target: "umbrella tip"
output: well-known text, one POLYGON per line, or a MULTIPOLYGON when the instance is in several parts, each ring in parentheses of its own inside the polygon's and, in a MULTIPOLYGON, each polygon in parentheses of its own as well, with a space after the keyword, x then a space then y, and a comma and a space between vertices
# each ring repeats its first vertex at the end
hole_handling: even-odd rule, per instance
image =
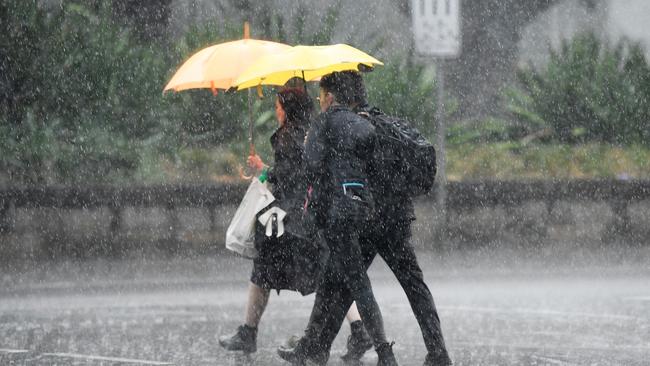
POLYGON ((359 72, 370 72, 374 70, 374 67, 370 66, 360 63, 359 63, 357 68, 359 72))
POLYGON ((249 23, 250 22, 246 21, 244 23, 244 39, 249 39, 250 37, 250 30, 249 23))

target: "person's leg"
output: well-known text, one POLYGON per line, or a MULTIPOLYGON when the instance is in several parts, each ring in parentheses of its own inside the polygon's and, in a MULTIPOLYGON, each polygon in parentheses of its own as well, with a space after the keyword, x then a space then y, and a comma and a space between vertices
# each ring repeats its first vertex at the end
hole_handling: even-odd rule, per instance
POLYGON ((347 352, 341 358, 346 361, 360 360, 368 349, 369 350, 373 345, 373 341, 364 326, 355 301, 353 302, 348 311, 346 318, 350 325, 350 335, 347 340, 346 347, 347 352))
MULTIPOLYGON (((350 323, 350 333, 346 345, 346 353, 340 357, 347 363, 360 360, 363 356, 373 345, 373 341, 362 322, 355 302, 353 302, 346 316, 347 319, 350 323)), ((376 255, 376 249, 375 249, 372 231, 368 231, 359 237, 359 242, 362 253, 364 268, 367 270, 376 255)))
POLYGON ((219 341, 220 345, 228 350, 235 351, 243 351, 246 353, 251 353, 256 351, 256 347, 257 327, 268 303, 270 291, 259 286, 251 282, 249 286, 248 297, 248 301, 246 306, 245 323, 237 328, 236 332, 230 335, 220 336, 219 341))
POLYGON ((266 308, 270 294, 270 290, 262 288, 251 282, 249 285, 248 300, 246 310, 246 316, 245 325, 256 329, 266 308))
POLYGON ((377 251, 395 275, 406 295, 420 327, 425 344, 428 351, 427 360, 430 360, 432 365, 444 365, 451 364, 446 348, 438 315, 431 292, 426 284, 413 247, 409 242, 410 234, 410 222, 403 222, 389 228, 381 241, 377 243, 377 251))
POLYGON ((348 311, 346 314, 346 320, 351 324, 358 321, 361 321, 361 317, 358 311, 358 309, 355 302, 353 302, 348 311))
MULTIPOLYGON (((351 334, 358 336, 348 338, 347 351, 342 357, 346 360, 360 359, 366 351, 372 347, 373 341, 362 322, 354 322, 354 320, 361 319, 358 308, 352 298, 352 294, 339 282, 333 281, 336 275, 330 267, 327 277, 328 281, 324 281, 317 292, 313 310, 306 331, 323 350, 329 353, 331 346, 339 331, 345 309, 349 309, 345 316, 350 322, 351 334), (350 344, 352 340, 354 344, 350 344)), ((361 249, 364 269, 368 268, 376 256, 376 250, 373 243, 374 238, 368 233, 364 233, 363 237, 358 238, 361 249)), ((375 301, 374 306, 378 309, 379 307, 375 301)))
MULTIPOLYGON (((278 352, 282 358, 299 365, 302 359, 308 358, 318 364, 326 364, 331 346, 339 331, 347 311, 353 302, 352 292, 346 286, 344 282, 340 280, 340 276, 328 275, 319 287, 308 325, 303 336, 295 347, 279 347, 278 352)), ((375 332, 376 342, 370 342, 378 345, 387 344, 382 325, 379 332, 375 332)))
MULTIPOLYGON (((281 348, 277 351, 283 359, 294 362, 302 357, 308 357, 313 359, 313 355, 320 354, 328 355, 333 341, 338 333, 346 313, 353 301, 357 300, 358 309, 364 324, 371 335, 376 347, 382 356, 392 356, 384 331, 381 313, 374 297, 366 271, 366 265, 358 241, 358 228, 362 226, 356 223, 354 218, 346 217, 341 220, 335 220, 338 213, 330 214, 329 227, 322 231, 330 249, 330 260, 327 273, 317 292, 315 301, 307 328, 304 336, 296 347, 292 349, 281 348)), ((346 214, 353 210, 346 210, 346 214)))
POLYGON ((365 231, 361 229, 366 220, 354 220, 359 217, 354 205, 350 209, 351 214, 342 222, 332 221, 334 225, 324 234, 332 253, 332 264, 340 277, 340 281, 351 297, 356 303, 364 325, 373 340, 378 356, 378 365, 397 365, 392 349, 392 344, 388 343, 385 333, 382 315, 373 293, 372 288, 367 272, 366 262, 359 238, 360 234, 365 231))
POLYGON ((313 364, 324 365, 328 362, 331 343, 325 340, 333 340, 337 335, 346 315, 347 310, 352 302, 351 296, 347 295, 350 300, 346 305, 343 299, 344 291, 330 263, 317 290, 314 303, 307 326, 302 337, 289 344, 278 347, 279 356, 295 365, 303 365, 308 358, 313 364))
MULTIPOLYGON (((355 301, 362 319, 375 344, 386 343, 386 339, 381 312, 376 302, 369 279, 367 275, 359 242, 358 226, 351 226, 355 220, 349 219, 342 222, 333 222, 333 226, 324 234, 330 248, 332 257, 332 265, 340 283, 350 294, 355 301)), ((347 299, 347 310, 352 302, 347 299)))

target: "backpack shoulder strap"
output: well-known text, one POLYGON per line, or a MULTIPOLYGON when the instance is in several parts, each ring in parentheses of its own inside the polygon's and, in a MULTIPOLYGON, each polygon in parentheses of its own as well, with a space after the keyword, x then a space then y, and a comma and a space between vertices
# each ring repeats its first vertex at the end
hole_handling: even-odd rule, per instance
POLYGON ((364 106, 357 107, 355 111, 357 114, 366 117, 374 116, 378 115, 382 115, 384 114, 380 109, 376 107, 372 107, 368 105, 364 105, 364 106))

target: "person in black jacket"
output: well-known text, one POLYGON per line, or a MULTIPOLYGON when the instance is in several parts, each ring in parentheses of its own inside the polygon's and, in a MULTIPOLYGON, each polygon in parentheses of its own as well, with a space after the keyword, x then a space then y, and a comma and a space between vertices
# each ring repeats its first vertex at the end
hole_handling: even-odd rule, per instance
MULTIPOLYGON (((280 126, 270 138, 274 154, 274 167, 267 167, 258 155, 250 155, 247 164, 259 174, 264 170, 268 180, 271 184, 270 189, 276 199, 285 208, 302 204, 307 187, 304 172, 303 154, 305 137, 313 108, 313 101, 302 87, 285 87, 278 92, 275 105, 276 117, 280 126)), ((254 259, 248 294, 245 324, 239 326, 234 334, 219 337, 219 344, 229 350, 239 350, 249 353, 256 351, 257 327, 267 305, 271 289, 295 289, 285 271, 290 264, 291 255, 278 245, 279 240, 269 240, 257 230, 255 240, 255 245, 259 255, 254 259)))
MULTIPOLYGON (((353 80, 345 73, 335 72, 323 77, 320 82, 320 104, 322 113, 312 124, 308 133, 305 145, 306 178, 313 189, 309 208, 316 217, 316 222, 330 251, 328 269, 318 289, 308 328, 295 346, 286 352, 282 348, 278 350, 281 357, 294 364, 301 365, 307 362, 325 364, 329 356, 329 348, 323 348, 319 341, 322 330, 319 325, 330 310, 328 303, 334 308, 345 297, 355 300, 365 326, 372 338, 379 358, 378 365, 397 365, 390 343, 386 340, 381 313, 374 297, 363 259, 359 238, 366 229, 373 208, 373 199, 369 187, 369 177, 375 144, 375 129, 369 122, 352 111, 349 107, 353 91, 351 87, 353 80)), ((341 323, 333 327, 337 334, 341 323)))
MULTIPOLYGON (((411 234, 411 224, 415 219, 412 198, 407 195, 399 195, 388 190, 380 181, 390 178, 381 175, 387 173, 378 168, 371 171, 371 190, 375 199, 375 214, 368 229, 361 234, 359 239, 365 268, 369 267, 377 254, 381 256, 395 275, 408 298, 413 312, 419 324, 428 353, 424 362, 424 366, 440 365, 445 366, 453 364, 446 349, 437 311, 430 291, 424 280, 422 271, 417 261, 414 249, 409 241, 411 234)), ((327 297, 319 306, 327 311, 323 317, 310 319, 320 324, 310 324, 307 329, 314 328, 320 331, 313 342, 317 343, 324 349, 329 349, 337 334, 339 325, 352 298, 347 292, 327 297)), ((361 75, 355 72, 346 72, 351 77, 355 92, 352 98, 351 105, 356 113, 369 118, 375 111, 367 104, 365 89, 361 75)))
MULTIPOLYGON (((291 213, 301 212, 307 189, 303 159, 304 143, 314 103, 303 87, 285 87, 278 92, 275 107, 276 117, 280 126, 270 139, 274 154, 275 165, 271 168, 264 164, 258 155, 251 155, 248 159, 248 165, 259 174, 266 169, 267 181, 271 184, 270 188, 279 205, 291 213)), ((249 353, 256 351, 257 328, 267 304, 271 289, 279 290, 284 289, 300 291, 299 277, 294 275, 295 268, 291 268, 293 253, 287 253, 287 239, 273 238, 269 239, 259 232, 256 236, 256 247, 258 255, 254 262, 249 288, 245 323, 237 328, 236 332, 219 338, 219 344, 228 350, 249 353)), ((356 345, 362 346, 370 341, 354 303, 351 304, 347 315, 352 331, 351 341, 356 345)))

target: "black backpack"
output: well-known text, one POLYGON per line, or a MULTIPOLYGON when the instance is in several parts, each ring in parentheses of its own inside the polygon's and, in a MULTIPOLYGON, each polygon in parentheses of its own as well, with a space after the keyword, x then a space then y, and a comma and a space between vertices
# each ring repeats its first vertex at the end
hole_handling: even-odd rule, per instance
POLYGON ((420 132, 407 121, 401 118, 387 115, 377 108, 361 110, 358 114, 368 119, 375 128, 377 136, 377 143, 374 155, 372 180, 371 184, 377 193, 385 197, 414 197, 428 193, 433 186, 437 169, 435 149, 431 143, 424 138, 420 132))

